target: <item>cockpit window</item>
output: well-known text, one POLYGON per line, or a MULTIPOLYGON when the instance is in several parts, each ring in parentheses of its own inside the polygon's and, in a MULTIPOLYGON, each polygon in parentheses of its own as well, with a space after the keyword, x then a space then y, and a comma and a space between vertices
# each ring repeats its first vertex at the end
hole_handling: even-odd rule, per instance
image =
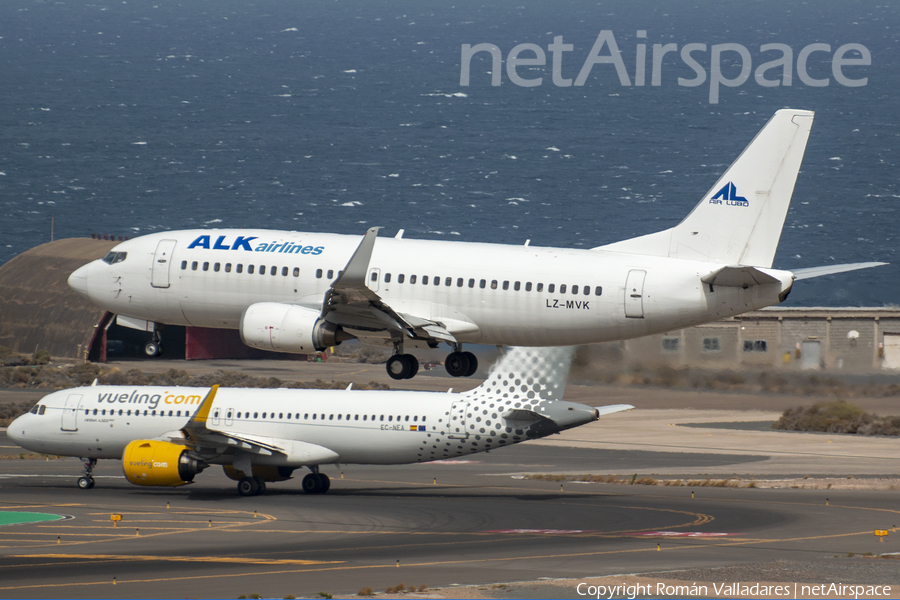
POLYGON ((122 252, 110 251, 102 260, 104 262, 111 265, 125 260, 127 256, 127 252, 122 252))
POLYGON ((32 414, 37 414, 38 412, 38 405, 36 405, 32 407, 32 408, 29 412, 32 414))

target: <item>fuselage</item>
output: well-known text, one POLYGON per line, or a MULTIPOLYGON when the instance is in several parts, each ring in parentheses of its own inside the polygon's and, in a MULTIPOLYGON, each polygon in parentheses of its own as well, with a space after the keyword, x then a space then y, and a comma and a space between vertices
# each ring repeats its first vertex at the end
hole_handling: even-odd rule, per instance
MULTIPOLYGON (((436 392, 219 388, 205 425, 212 431, 228 436, 299 441, 329 451, 328 455, 314 458, 309 463, 401 464, 423 462, 498 448, 596 420, 598 412, 590 407, 561 400, 543 404, 543 412, 553 418, 552 428, 505 418, 501 415, 514 405, 511 401, 482 413, 482 402, 468 393, 440 393, 436 392)), ((209 392, 209 388, 142 386, 92 386, 54 392, 43 398, 30 412, 17 418, 8 429, 8 436, 19 445, 36 452, 101 459, 119 459, 130 442, 143 439, 181 439, 181 432, 209 392)), ((298 467, 278 453, 271 455, 254 455, 253 464, 298 467)), ((222 455, 208 460, 215 464, 230 464, 240 447, 226 448, 222 455)))
MULTIPOLYGON (((767 269, 780 283, 747 287, 711 287, 700 280, 722 264, 608 251, 389 238, 377 238, 367 271, 365 284, 396 312, 442 323, 459 342, 529 346, 574 345, 626 339, 689 326, 776 304, 792 284, 790 272, 767 269)), ((359 246, 359 236, 265 230, 186 230, 149 235, 122 242, 104 259, 87 264, 72 275, 70 285, 98 305, 118 314, 157 323, 238 329, 245 308, 259 302, 279 302, 321 311, 326 292, 359 246)))

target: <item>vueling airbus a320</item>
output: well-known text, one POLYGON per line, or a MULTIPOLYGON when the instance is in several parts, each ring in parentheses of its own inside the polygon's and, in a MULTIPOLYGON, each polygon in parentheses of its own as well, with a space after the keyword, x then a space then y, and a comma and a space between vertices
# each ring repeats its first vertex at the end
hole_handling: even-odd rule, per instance
POLYGON ((375 227, 362 236, 259 230, 190 230, 153 234, 122 242, 104 258, 85 265, 70 275, 69 286, 117 316, 120 324, 156 332, 147 354, 159 353, 158 324, 239 329, 244 343, 258 349, 307 354, 355 338, 366 344, 393 347, 386 369, 395 380, 413 377, 419 362, 406 349, 451 345, 445 366, 452 376, 472 375, 477 365, 474 354, 461 351, 464 343, 528 346, 576 345, 626 339, 688 327, 780 303, 787 297, 795 280, 885 264, 862 263, 786 271, 771 268, 813 120, 812 111, 779 110, 680 224, 667 230, 587 250, 440 241, 377 238, 375 227))
POLYGON ((560 348, 512 348, 500 358, 483 384, 470 391, 461 393, 382 391, 213 388, 175 388, 128 386, 93 386, 53 392, 10 425, 7 434, 17 444, 37 452, 82 457, 86 471, 77 484, 85 490, 94 486, 92 471, 98 459, 121 459, 126 477, 133 484, 149 486, 179 486, 193 481, 195 475, 210 465, 221 464, 229 477, 237 480, 240 495, 262 494, 267 482, 289 480, 297 467, 310 469, 301 484, 306 493, 324 493, 330 488, 329 478, 318 469, 323 464, 403 464, 438 460, 490 450, 546 436, 597 420, 602 415, 634 408, 629 405, 614 405, 597 408, 562 400, 574 347, 560 348))

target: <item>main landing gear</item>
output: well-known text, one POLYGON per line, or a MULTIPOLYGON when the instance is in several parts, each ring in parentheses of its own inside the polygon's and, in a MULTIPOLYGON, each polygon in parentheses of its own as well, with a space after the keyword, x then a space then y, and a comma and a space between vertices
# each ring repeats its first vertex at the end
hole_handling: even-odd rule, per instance
POLYGON ((239 495, 244 496, 250 496, 261 495, 265 492, 266 486, 265 481, 260 477, 253 476, 255 477, 244 477, 239 480, 237 486, 239 495))
MULTIPOLYGON (((418 361, 413 355, 403 353, 402 345, 395 342, 394 353, 387 362, 386 369, 389 376, 395 380, 410 379, 417 374, 419 367, 418 361)), ((453 377, 469 377, 475 374, 478 367, 477 357, 472 353, 467 351, 461 351, 461 347, 457 345, 456 350, 448 355, 444 362, 447 373, 453 377)))
POLYGON ((330 480, 328 476, 319 472, 318 467, 310 467, 312 472, 306 475, 301 482, 303 491, 309 494, 324 494, 330 489, 330 480))
POLYGON ((90 489, 94 487, 95 483, 92 474, 92 469, 97 463, 97 458, 81 458, 84 466, 84 475, 78 479, 77 485, 81 489, 90 489))
POLYGON ((152 340, 146 344, 144 349, 145 353, 148 357, 156 357, 162 355, 163 349, 161 342, 161 337, 158 329, 154 330, 152 340))
POLYGON ((419 363, 415 356, 408 354, 395 354, 387 361, 387 372, 390 377, 397 380, 405 379, 409 379, 415 376, 419 368, 419 363))
POLYGON ((457 350, 449 354, 445 360, 445 370, 453 377, 467 377, 471 376, 476 372, 478 365, 477 357, 472 353, 467 351, 463 352, 457 350))

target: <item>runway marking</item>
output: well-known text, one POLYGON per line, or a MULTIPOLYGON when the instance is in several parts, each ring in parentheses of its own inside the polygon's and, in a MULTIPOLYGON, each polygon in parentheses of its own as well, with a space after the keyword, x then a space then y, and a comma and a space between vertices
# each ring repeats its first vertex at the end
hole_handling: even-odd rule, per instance
POLYGON ((9 555, 8 558, 39 558, 72 559, 104 560, 134 562, 144 561, 179 562, 228 563, 269 565, 300 565, 307 566, 321 564, 341 564, 346 561, 323 561, 300 559, 272 559, 245 557, 207 556, 200 556, 196 557, 188 556, 135 555, 67 554, 27 554, 23 555, 9 555))

